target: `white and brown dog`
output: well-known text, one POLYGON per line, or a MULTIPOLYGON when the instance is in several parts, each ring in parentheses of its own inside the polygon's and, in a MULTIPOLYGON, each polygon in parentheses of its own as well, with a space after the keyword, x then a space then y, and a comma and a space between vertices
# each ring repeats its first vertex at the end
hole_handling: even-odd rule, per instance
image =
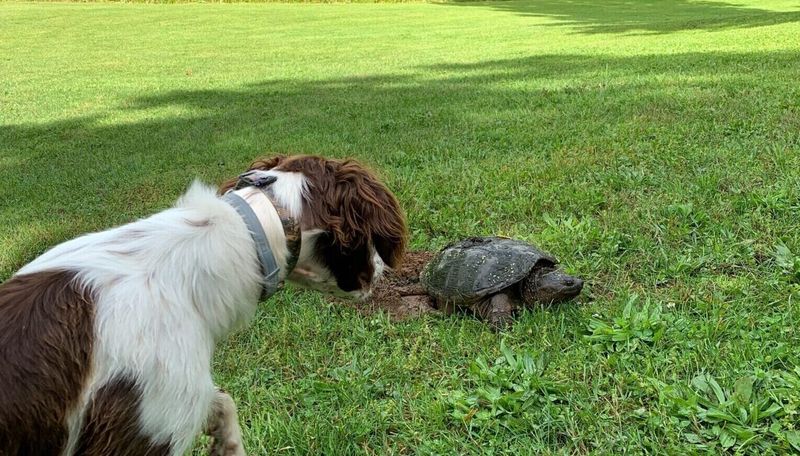
POLYGON ((395 196, 359 163, 308 156, 278 157, 254 162, 250 172, 221 186, 219 197, 214 190, 195 183, 174 207, 137 222, 62 243, 35 259, 0 286, 0 455, 183 455, 203 429, 213 437, 212 454, 244 454, 233 400, 213 384, 210 368, 216 342, 252 318, 261 295, 273 292, 284 279, 326 292, 365 297, 385 265, 395 266, 403 253, 406 237, 405 221, 395 196))

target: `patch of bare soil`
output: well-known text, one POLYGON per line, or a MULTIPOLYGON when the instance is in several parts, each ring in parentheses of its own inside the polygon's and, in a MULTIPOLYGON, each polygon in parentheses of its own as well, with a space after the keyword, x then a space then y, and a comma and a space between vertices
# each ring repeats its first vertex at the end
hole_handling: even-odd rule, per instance
POLYGON ((398 269, 386 271, 381 281, 374 286, 371 298, 365 302, 338 301, 354 307, 365 315, 380 311, 386 312, 392 320, 397 321, 418 317, 423 314, 435 311, 432 298, 426 294, 419 280, 420 272, 433 256, 433 252, 420 251, 406 253, 403 263, 398 269))

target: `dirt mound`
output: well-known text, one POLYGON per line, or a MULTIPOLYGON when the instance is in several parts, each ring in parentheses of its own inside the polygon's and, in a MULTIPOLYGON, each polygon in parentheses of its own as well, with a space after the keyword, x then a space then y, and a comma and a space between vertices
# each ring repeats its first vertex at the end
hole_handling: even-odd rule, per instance
POLYGON ((392 320, 399 321, 420 316, 422 314, 434 311, 432 299, 426 294, 419 282, 419 273, 435 254, 431 252, 419 251, 406 253, 403 263, 398 269, 386 271, 381 281, 374 286, 372 297, 364 302, 340 301, 357 309, 362 313, 369 314, 379 311, 386 311, 392 320))

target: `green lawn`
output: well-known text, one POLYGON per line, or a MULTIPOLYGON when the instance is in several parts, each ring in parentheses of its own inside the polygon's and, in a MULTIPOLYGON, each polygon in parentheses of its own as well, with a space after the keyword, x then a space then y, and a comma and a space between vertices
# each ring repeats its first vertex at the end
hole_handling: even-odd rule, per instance
POLYGON ((252 328, 223 342, 216 359, 216 379, 238 402, 248 450, 253 454, 584 454, 731 452, 778 454, 800 451, 800 82, 800 5, 795 1, 548 1, 444 4, 160 5, 0 3, 0 280, 53 244, 85 232, 106 228, 168 207, 196 175, 212 183, 240 172, 253 157, 274 153, 312 153, 362 159, 381 173, 407 209, 413 248, 432 249, 467 235, 502 234, 536 242, 562 259, 565 268, 590 282, 579 304, 521 315, 513 330, 498 335, 471 318, 431 318, 395 324, 382 315, 365 317, 310 293, 288 290, 263 304, 252 328))

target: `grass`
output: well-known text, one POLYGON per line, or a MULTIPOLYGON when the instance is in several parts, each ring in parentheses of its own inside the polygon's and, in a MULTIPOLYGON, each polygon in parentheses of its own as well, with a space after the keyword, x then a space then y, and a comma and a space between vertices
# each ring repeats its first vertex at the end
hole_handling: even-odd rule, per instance
POLYGON ((589 279, 580 303, 522 315, 513 329, 500 335, 467 318, 431 318, 395 324, 382 315, 364 317, 313 294, 289 289, 264 303, 251 328, 222 343, 215 361, 216 378, 237 400, 248 449, 253 454, 596 454, 728 452, 774 454, 799 451, 800 239, 800 10, 794 0, 609 2, 521 2, 381 5, 226 5, 0 4, 0 278, 5 278, 51 245, 84 232, 106 228, 168 207, 196 175, 214 183, 239 172, 253 157, 278 152, 353 156, 373 165, 397 193, 408 214, 414 249, 433 249, 466 235, 501 234, 536 242, 561 258, 566 269, 589 279))

